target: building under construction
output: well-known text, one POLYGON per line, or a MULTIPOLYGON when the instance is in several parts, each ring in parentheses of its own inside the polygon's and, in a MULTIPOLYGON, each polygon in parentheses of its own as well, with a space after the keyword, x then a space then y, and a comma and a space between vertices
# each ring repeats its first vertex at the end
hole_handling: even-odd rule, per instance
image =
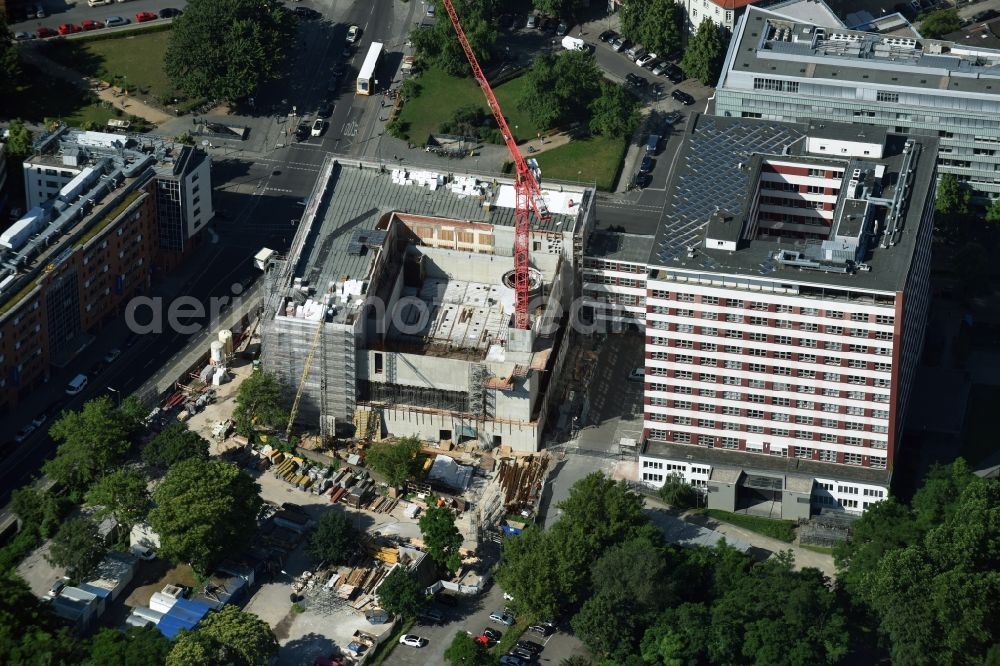
POLYGON ((576 278, 582 250, 594 218, 594 190, 573 186, 554 186, 542 189, 548 219, 533 226, 530 239, 531 324, 528 330, 511 329, 515 302, 513 268, 515 190, 511 182, 353 162, 341 164, 331 159, 324 164, 287 258, 261 253, 257 263, 267 271, 268 288, 262 327, 262 356, 265 369, 276 374, 287 390, 299 426, 329 435, 351 429, 359 422, 377 422, 384 432, 402 436, 415 434, 426 440, 477 440, 482 447, 505 445, 519 451, 537 451, 549 404, 549 390, 566 354, 565 323, 578 289, 576 278))

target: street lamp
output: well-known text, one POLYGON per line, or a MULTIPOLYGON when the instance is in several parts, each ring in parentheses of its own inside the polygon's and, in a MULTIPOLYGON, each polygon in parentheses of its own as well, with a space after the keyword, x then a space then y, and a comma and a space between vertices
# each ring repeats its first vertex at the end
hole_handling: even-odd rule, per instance
POLYGON ((107 390, 115 393, 117 398, 117 404, 119 408, 121 405, 121 392, 117 389, 111 387, 107 387, 107 390))

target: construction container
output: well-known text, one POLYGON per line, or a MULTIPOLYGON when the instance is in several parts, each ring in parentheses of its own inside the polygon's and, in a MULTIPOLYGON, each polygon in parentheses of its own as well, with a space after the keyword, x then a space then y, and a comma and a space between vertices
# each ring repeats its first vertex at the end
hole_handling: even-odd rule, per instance
POLYGON ((218 339, 223 345, 223 350, 227 358, 231 356, 234 352, 234 344, 232 331, 227 329, 219 331, 218 339))

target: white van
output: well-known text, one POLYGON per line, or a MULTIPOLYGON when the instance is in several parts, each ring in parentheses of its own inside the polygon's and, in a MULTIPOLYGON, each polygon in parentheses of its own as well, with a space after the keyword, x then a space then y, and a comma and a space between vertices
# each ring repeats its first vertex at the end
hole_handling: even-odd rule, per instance
POLYGON ((88 384, 88 379, 86 375, 82 374, 77 374, 68 384, 65 390, 66 394, 71 396, 79 394, 88 384))
POLYGON ((113 0, 88 0, 88 4, 90 7, 94 7, 113 4, 113 0))
POLYGON ((583 39, 571 37, 567 35, 562 38, 561 45, 567 50, 572 50, 587 51, 588 49, 586 44, 583 39))

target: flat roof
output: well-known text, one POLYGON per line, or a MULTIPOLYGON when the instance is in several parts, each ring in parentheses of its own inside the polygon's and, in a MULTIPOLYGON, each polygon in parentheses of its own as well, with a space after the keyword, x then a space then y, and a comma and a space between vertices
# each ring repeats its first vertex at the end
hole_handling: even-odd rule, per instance
POLYGON ((818 27, 812 24, 793 20, 760 8, 750 7, 743 18, 731 44, 724 81, 730 73, 750 73, 773 77, 788 77, 803 81, 848 81, 895 88, 906 87, 961 94, 976 93, 988 96, 1000 94, 1000 50, 981 48, 978 44, 960 43, 942 40, 904 38, 833 27, 818 27))
MULTIPOLYGON (((703 241, 709 220, 721 210, 743 221, 753 200, 762 161, 769 159, 833 166, 846 172, 862 164, 872 167, 882 165, 885 170, 882 196, 891 199, 904 158, 903 150, 907 136, 889 135, 883 158, 829 157, 805 153, 805 139, 815 127, 827 136, 856 136, 860 128, 851 125, 790 123, 753 119, 697 115, 689 121, 667 190, 667 199, 650 261, 651 266, 737 275, 894 293, 902 289, 908 274, 926 197, 932 195, 937 145, 934 138, 918 137, 912 160, 913 172, 904 214, 900 217, 902 227, 892 247, 875 247, 864 262, 871 270, 842 273, 781 267, 772 259, 777 251, 803 251, 807 242, 788 239, 774 240, 755 239, 741 245, 736 251, 704 248, 703 241)), ((841 202, 846 195, 846 187, 841 189, 841 202)))
POLYGON ((757 470, 764 472, 779 473, 797 477, 809 477, 832 478, 884 486, 890 484, 891 472, 886 469, 828 463, 818 461, 743 452, 717 448, 679 444, 654 440, 648 440, 642 455, 677 460, 685 460, 690 459, 695 462, 732 469, 739 469, 749 474, 757 470))
POLYGON ((647 263, 655 236, 603 231, 595 231, 590 236, 585 254, 589 258, 599 258, 622 262, 647 263))

